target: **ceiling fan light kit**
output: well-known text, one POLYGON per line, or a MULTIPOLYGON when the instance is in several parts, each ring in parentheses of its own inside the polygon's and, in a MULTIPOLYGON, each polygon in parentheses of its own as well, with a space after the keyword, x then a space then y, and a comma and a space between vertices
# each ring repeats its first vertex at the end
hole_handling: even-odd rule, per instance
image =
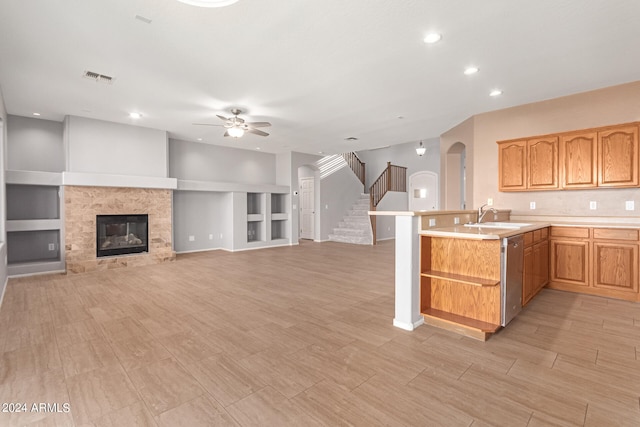
POLYGON ((268 122, 247 122, 239 116, 242 112, 240 109, 235 108, 231 110, 233 117, 228 118, 221 115, 215 115, 225 123, 221 125, 203 123, 194 123, 194 125, 215 126, 223 126, 226 130, 224 136, 230 136, 234 138, 240 138, 246 133, 252 133, 261 136, 268 136, 268 133, 258 129, 260 127, 268 127, 272 124, 268 122))
POLYGON ((179 2, 190 5, 200 7, 221 7, 228 6, 237 2, 239 0, 178 0, 179 2))
POLYGON ((418 156, 422 157, 426 152, 426 147, 424 147, 422 142, 421 140, 418 147, 416 147, 416 152, 418 156))

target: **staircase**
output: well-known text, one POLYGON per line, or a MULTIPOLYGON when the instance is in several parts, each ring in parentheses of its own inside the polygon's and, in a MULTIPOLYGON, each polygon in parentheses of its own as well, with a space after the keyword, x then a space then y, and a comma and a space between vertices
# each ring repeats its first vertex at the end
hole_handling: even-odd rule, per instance
POLYGON ((370 198, 369 194, 362 193, 360 197, 343 218, 338 227, 334 229, 334 233, 329 235, 329 240, 337 242, 357 244, 372 245, 373 237, 370 219, 368 213, 370 206, 370 198))

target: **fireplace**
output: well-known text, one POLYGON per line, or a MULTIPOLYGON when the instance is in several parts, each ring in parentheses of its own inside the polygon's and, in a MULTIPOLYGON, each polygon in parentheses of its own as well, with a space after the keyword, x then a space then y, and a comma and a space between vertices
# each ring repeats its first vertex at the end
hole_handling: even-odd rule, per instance
POLYGON ((101 257, 148 252, 148 215, 96 215, 96 231, 97 257, 101 257))

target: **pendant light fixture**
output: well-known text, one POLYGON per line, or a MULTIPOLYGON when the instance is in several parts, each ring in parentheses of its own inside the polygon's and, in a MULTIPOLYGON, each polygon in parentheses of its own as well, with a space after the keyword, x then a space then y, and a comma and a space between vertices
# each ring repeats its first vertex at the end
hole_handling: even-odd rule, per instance
POLYGON ((421 140, 418 147, 416 147, 416 152, 418 156, 423 156, 426 152, 426 147, 423 146, 423 142, 421 140))
POLYGON ((179 2, 190 5, 200 7, 221 7, 228 6, 237 2, 239 0, 178 0, 179 2))

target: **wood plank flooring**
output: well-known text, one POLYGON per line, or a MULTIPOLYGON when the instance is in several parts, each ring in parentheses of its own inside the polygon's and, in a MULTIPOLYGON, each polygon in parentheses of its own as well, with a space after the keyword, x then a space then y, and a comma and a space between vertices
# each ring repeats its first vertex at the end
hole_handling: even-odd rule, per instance
POLYGON ((483 343, 425 325, 410 333, 394 327, 394 243, 389 240, 376 246, 302 242, 299 246, 233 253, 220 251, 183 255, 174 263, 71 276, 61 275, 11 279, 0 312, 0 403, 27 403, 27 413, 0 412, 0 425, 93 426, 490 426, 640 426, 640 304, 544 289, 508 327, 483 343), (59 411, 31 411, 32 403, 57 403, 59 411))

